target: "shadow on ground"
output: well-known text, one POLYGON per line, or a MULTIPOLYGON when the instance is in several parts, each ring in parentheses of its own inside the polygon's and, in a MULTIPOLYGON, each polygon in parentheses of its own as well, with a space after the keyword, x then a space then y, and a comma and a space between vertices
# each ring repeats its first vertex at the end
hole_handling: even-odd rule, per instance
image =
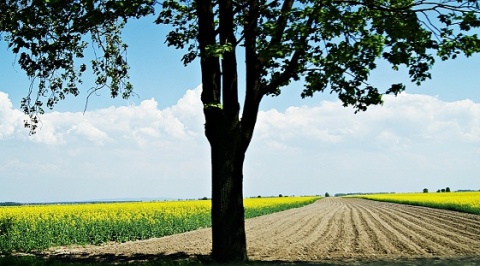
MULTIPOLYGON (((48 255, 36 254, 10 255, 0 256, 0 265, 11 266, 110 266, 114 265, 163 266, 208 265, 224 265, 212 261, 209 256, 201 255, 191 255, 181 252, 173 254, 159 254, 155 255, 135 254, 132 256, 125 256, 112 254, 94 255, 48 255)), ((345 260, 341 261, 331 260, 327 260, 316 262, 294 261, 257 261, 253 260, 246 263, 237 263, 229 265, 258 265, 262 266, 279 265, 334 266, 340 265, 353 266, 359 265, 376 266, 390 265, 397 266, 418 265, 425 266, 430 265, 467 266, 480 265, 480 257, 458 257, 454 258, 435 257, 431 258, 405 258, 382 260, 383 259, 374 260, 345 260)))

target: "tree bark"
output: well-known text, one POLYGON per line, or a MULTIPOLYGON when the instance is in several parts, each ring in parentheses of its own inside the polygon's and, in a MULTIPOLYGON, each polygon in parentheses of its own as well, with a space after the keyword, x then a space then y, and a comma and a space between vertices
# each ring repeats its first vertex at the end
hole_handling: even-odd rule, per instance
POLYGON ((258 110, 259 97, 247 97, 252 99, 246 101, 247 109, 256 111, 244 113, 243 119, 251 123, 241 123, 239 116, 240 108, 238 100, 238 85, 237 66, 235 50, 237 43, 234 32, 233 9, 233 1, 225 0, 219 1, 218 5, 219 11, 219 45, 231 45, 232 49, 223 53, 221 58, 208 53, 207 48, 218 45, 216 41, 216 30, 214 20, 213 1, 197 1, 197 7, 199 31, 198 39, 201 55, 202 81, 203 85, 202 100, 204 105, 205 125, 205 134, 210 143, 211 149, 212 181, 212 258, 216 261, 222 263, 248 260, 247 253, 244 220, 243 191, 243 165, 246 151, 250 141, 258 110))
POLYGON ((243 165, 246 149, 243 142, 241 125, 239 116, 237 65, 235 51, 236 41, 234 33, 234 26, 233 3, 229 0, 219 1, 219 36, 221 45, 231 45, 232 49, 224 53, 221 62, 222 78, 221 88, 222 106, 206 106, 205 110, 206 124, 206 134, 211 146, 212 176, 212 258, 218 262, 241 261, 247 261, 245 228, 244 224, 243 189, 243 165))
MULTIPOLYGON (((211 147, 212 175, 212 257, 216 262, 247 261, 246 242, 246 238, 244 226, 243 183, 243 166, 245 151, 242 146, 240 134, 240 130, 238 127, 230 129, 220 125, 215 132, 207 132, 211 147)), ((210 123, 226 124, 219 121, 207 121, 207 129, 210 123)))

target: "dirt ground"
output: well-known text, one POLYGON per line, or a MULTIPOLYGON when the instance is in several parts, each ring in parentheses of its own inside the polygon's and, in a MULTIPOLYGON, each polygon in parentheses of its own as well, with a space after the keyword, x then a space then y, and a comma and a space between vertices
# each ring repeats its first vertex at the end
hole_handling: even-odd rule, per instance
MULTIPOLYGON (((475 265, 480 262, 480 216, 460 213, 451 211, 349 198, 323 198, 312 205, 246 220, 247 243, 249 259, 254 261, 320 263, 342 262, 347 263, 393 261, 419 261, 426 260, 428 265, 432 262, 465 262, 456 265, 475 265)), ((206 257, 211 252, 211 229, 202 229, 196 231, 160 238, 124 243, 114 243, 98 246, 56 248, 49 251, 49 255, 114 260, 146 259, 161 256, 167 258, 206 257)))

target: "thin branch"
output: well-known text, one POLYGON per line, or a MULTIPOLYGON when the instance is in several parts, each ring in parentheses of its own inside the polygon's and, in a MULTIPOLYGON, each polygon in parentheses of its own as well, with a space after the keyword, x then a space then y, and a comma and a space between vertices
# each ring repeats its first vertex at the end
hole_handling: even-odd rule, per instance
POLYGON ((436 39, 440 41, 441 40, 439 34, 441 32, 431 21, 428 15, 424 12, 419 12, 424 15, 426 20, 427 20, 428 24, 425 21, 421 20, 421 23, 425 25, 430 31, 431 32, 435 35, 436 39))
POLYGON ((469 12, 473 12, 480 15, 480 10, 478 4, 473 5, 473 3, 469 1, 463 3, 458 5, 448 4, 449 3, 458 3, 458 1, 429 2, 425 1, 418 1, 411 4, 400 7, 393 7, 384 5, 380 5, 376 6, 371 3, 365 1, 345 0, 335 0, 336 3, 341 3, 353 5, 358 5, 365 6, 373 10, 376 10, 390 12, 398 12, 409 11, 418 12, 435 11, 439 11, 436 9, 441 9, 453 11, 462 13, 469 12), (424 6, 423 8, 415 9, 413 7, 419 7, 424 6))
POLYGON ((255 125, 257 120, 257 116, 260 102, 263 96, 260 91, 260 80, 262 69, 262 64, 257 53, 257 45, 256 41, 258 32, 257 33, 259 10, 258 2, 253 0, 249 2, 251 7, 245 13, 244 31, 245 43, 246 77, 246 92, 241 122, 242 124, 244 147, 246 149, 250 143, 255 125))
POLYGON ((275 35, 273 36, 272 37, 270 44, 272 47, 277 45, 281 43, 282 37, 285 31, 287 24, 288 16, 290 12, 292 9, 294 2, 294 0, 285 0, 282 6, 281 13, 277 20, 276 27, 275 35))
MULTIPOLYGON (((297 68, 299 64, 299 61, 304 54, 306 50, 301 47, 294 52, 288 64, 282 73, 276 78, 271 81, 268 85, 263 88, 264 89, 263 94, 272 93, 279 87, 288 82, 295 74, 297 68)), ((306 25, 309 31, 302 35, 299 41, 302 47, 303 46, 307 45, 307 39, 308 37, 314 29, 312 27, 317 18, 313 15, 317 9, 314 9, 308 18, 306 25)), ((319 3, 316 7, 319 8, 321 7, 319 3)))

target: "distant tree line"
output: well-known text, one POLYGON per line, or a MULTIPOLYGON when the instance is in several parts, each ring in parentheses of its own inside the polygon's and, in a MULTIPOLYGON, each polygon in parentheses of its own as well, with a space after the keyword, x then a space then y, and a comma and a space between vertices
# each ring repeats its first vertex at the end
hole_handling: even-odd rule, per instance
POLYGON ((337 193, 333 195, 336 197, 340 197, 354 195, 366 195, 383 194, 395 194, 395 192, 373 192, 367 193, 358 192, 354 193, 337 193))
MULTIPOLYGON (((448 187, 445 188, 439 189, 438 188, 437 193, 451 192, 451 189, 448 187)), ((423 193, 427 193, 429 192, 428 188, 424 188, 423 191, 423 193)))
POLYGON ((12 202, 0 202, 0 206, 19 206, 23 205, 22 203, 12 202))
POLYGON ((28 203, 8 202, 0 202, 0 206, 14 206, 35 205, 64 205, 83 204, 94 204, 113 203, 117 203, 138 202, 143 202, 141 201, 137 201, 133 200, 123 201, 120 200, 116 201, 111 201, 105 200, 107 201, 88 201, 68 202, 69 201, 63 202, 34 202, 28 203))
MULTIPOLYGON (((451 192, 451 191, 450 187, 446 187, 446 188, 439 189, 435 192, 439 193, 442 193, 451 192)), ((458 192, 474 192, 478 190, 465 189, 462 189, 460 190, 455 191, 458 192)), ((424 188, 423 191, 423 193, 427 193, 429 192, 428 188, 424 188)), ((480 191, 479 189, 478 191, 480 191)))

